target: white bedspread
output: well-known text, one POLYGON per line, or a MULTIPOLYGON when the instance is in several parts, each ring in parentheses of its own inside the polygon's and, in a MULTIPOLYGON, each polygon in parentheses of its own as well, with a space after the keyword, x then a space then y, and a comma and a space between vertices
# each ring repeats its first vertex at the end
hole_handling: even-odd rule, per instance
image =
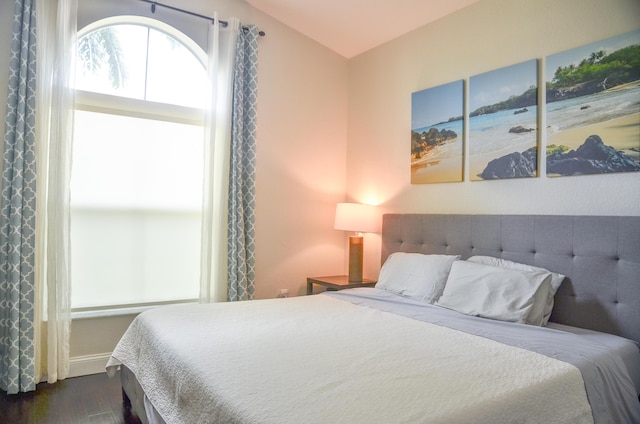
POLYGON ((145 312, 134 321, 118 345, 107 367, 111 373, 121 363, 133 371, 152 403, 168 423, 528 423, 593 423, 580 371, 573 366, 546 356, 447 328, 356 305, 323 295, 301 297, 247 302, 168 307, 145 312))

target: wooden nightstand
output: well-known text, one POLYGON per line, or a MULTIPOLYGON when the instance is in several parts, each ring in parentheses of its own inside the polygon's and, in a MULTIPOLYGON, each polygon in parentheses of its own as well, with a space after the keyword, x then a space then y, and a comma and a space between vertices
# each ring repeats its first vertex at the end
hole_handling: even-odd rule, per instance
POLYGON ((351 288, 364 287, 374 287, 377 281, 363 278, 362 282, 348 282, 348 276, 344 275, 340 275, 338 276, 310 277, 307 278, 307 295, 313 294, 313 285, 315 284, 326 287, 328 291, 334 291, 351 288))

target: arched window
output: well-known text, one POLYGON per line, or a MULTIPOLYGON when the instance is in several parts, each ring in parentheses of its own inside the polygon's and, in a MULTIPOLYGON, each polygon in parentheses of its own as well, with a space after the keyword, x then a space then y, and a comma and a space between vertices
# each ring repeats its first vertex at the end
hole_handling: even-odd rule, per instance
POLYGON ((190 39, 172 27, 153 19, 137 17, 117 17, 96 22, 79 32, 76 77, 76 106, 71 188, 72 307, 77 311, 197 299, 199 294, 200 227, 202 191, 203 123, 207 81, 204 52, 190 39))

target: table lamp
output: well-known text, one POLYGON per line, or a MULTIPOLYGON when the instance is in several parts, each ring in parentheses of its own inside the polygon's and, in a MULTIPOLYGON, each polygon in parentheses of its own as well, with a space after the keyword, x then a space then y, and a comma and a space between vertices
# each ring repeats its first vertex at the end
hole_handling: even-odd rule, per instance
POLYGON ((337 203, 334 226, 335 230, 351 231, 357 233, 349 237, 349 267, 348 278, 349 282, 361 282, 363 270, 363 232, 377 232, 379 227, 379 220, 375 206, 362 204, 348 203, 337 203))

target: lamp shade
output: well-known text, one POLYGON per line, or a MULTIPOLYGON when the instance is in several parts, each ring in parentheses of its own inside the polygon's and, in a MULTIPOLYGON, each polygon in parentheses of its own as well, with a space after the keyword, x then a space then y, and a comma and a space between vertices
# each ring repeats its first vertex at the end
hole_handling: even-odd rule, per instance
POLYGON ((337 230, 373 233, 379 231, 379 219, 376 206, 352 203, 337 203, 336 210, 334 228, 337 230))

